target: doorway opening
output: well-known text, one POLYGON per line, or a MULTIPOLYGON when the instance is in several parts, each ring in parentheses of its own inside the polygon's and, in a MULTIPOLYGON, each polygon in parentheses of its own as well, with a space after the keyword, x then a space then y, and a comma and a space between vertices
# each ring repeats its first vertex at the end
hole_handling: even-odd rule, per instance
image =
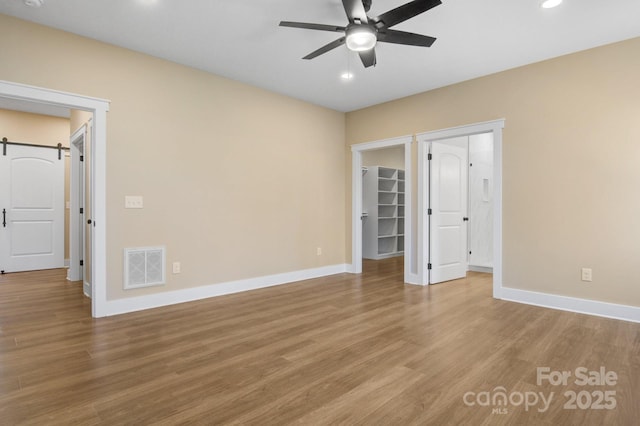
POLYGON ((363 259, 378 260, 404 256, 405 187, 405 169, 404 146, 393 147, 366 151, 362 152, 363 206, 362 220, 363 228, 363 259))
POLYGON ((109 102, 105 100, 10 82, 0 80, 0 98, 14 102, 29 103, 47 107, 82 110, 89 112, 92 116, 92 123, 90 148, 91 154, 91 177, 88 182, 92 195, 90 204, 92 214, 91 221, 91 233, 90 256, 91 264, 90 281, 92 285, 92 317, 99 317, 108 315, 106 292, 106 114, 109 108, 109 102))
POLYGON ((492 198, 493 176, 493 133, 483 133, 469 136, 462 136, 430 142, 428 157, 429 205, 427 213, 429 226, 429 254, 428 267, 430 284, 464 278, 468 271, 491 273, 493 267, 492 258, 493 202, 492 198))
POLYGON ((415 282, 416 274, 411 271, 415 266, 412 261, 414 251, 412 246, 411 223, 412 215, 411 178, 411 148, 413 140, 412 135, 353 145, 352 150, 352 254, 351 273, 362 273, 363 256, 372 260, 404 255, 404 282, 415 282), (369 187, 371 194, 365 195, 365 180, 373 182, 369 187), (382 162, 386 164, 373 164, 382 162))
MULTIPOLYGON (((434 183, 430 177, 432 165, 428 157, 433 157, 433 147, 447 146, 445 140, 461 140, 476 135, 489 135, 493 138, 492 173, 492 183, 482 181, 482 185, 491 185, 486 188, 487 194, 491 193, 492 201, 492 223, 491 240, 492 252, 491 256, 493 277, 493 297, 500 298, 502 283, 502 130, 504 126, 504 119, 424 133, 417 136, 418 146, 418 219, 417 223, 418 249, 418 274, 419 282, 424 285, 442 281, 442 275, 433 274, 430 259, 438 258, 443 253, 432 253, 432 251, 450 250, 444 256, 446 261, 439 262, 446 266, 450 265, 467 268, 470 259, 467 254, 468 242, 466 232, 468 219, 466 202, 468 201, 466 187, 464 191, 464 206, 460 206, 460 211, 444 219, 456 220, 455 225, 430 218, 436 213, 433 207, 434 196, 437 196, 436 203, 443 200, 438 188, 433 188, 434 183), (461 244, 445 246, 437 240, 447 232, 461 244), (445 232, 434 231, 434 222, 436 226, 442 225, 445 232), (460 247, 464 248, 464 253, 460 252, 460 247), (453 265, 462 261, 463 265, 453 265)), ((466 180, 467 169, 462 176, 459 180, 466 180)), ((477 143, 483 138, 475 138, 471 143, 477 143)), ((444 154, 454 159, 455 154, 444 154)), ((448 146, 457 145, 455 141, 448 146)), ((447 213, 454 209, 447 208, 447 213)), ((467 151, 463 156, 469 156, 467 151)), ((450 202, 445 198, 444 203, 450 202)))
POLYGON ((91 121, 90 114, 81 111, 0 97, 0 121, 4 131, 0 161, 0 200, 5 220, 0 231, 0 269, 2 273, 67 268, 67 281, 83 281, 84 294, 90 297, 90 285, 83 271, 90 266, 86 260, 85 233, 89 231, 81 217, 88 214, 84 200, 90 200, 87 190, 85 172, 91 121))

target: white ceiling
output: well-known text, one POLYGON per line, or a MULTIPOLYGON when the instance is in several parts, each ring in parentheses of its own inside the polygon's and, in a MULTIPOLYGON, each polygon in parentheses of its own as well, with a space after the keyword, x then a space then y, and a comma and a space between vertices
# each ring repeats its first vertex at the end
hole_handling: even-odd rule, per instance
MULTIPOLYGON (((364 69, 357 56, 343 46, 310 61, 300 58, 341 35, 337 33, 278 27, 279 20, 284 20, 343 25, 347 23, 341 0, 90 0, 46 0, 41 8, 27 8, 21 0, 0 0, 0 12, 173 61, 340 111, 349 111, 523 65, 605 44, 640 36, 640 0, 567 0, 555 9, 541 9, 539 0, 443 0, 443 4, 394 28, 438 37, 431 49, 380 43, 376 48, 378 66, 364 69), (346 83, 339 77, 348 67, 355 76, 346 83)), ((369 16, 378 15, 402 4, 408 0, 374 0, 369 16)))

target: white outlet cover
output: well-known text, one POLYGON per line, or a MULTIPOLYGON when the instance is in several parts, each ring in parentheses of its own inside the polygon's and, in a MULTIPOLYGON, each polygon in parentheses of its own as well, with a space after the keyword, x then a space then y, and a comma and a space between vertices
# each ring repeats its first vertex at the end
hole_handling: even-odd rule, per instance
POLYGON ((131 209, 129 208, 139 209, 143 208, 143 197, 141 196, 125 196, 125 208, 131 209))

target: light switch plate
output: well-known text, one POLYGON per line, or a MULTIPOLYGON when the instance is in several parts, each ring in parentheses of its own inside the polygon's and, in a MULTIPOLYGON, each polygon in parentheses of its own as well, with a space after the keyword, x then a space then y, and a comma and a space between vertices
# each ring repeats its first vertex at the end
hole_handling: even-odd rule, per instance
POLYGON ((125 196, 125 208, 130 209, 142 209, 143 207, 143 197, 141 196, 125 196))

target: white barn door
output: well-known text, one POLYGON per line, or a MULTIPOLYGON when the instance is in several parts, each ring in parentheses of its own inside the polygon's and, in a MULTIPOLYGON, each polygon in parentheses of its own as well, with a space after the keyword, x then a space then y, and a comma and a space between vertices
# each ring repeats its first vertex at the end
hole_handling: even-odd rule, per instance
POLYGON ((431 269, 429 282, 432 284, 465 277, 468 268, 467 261, 467 203, 468 169, 467 150, 458 146, 442 143, 432 142, 431 147, 430 176, 430 213, 429 217, 430 235, 430 245, 429 249, 431 269))
POLYGON ((45 269, 60 268, 64 266, 64 154, 60 160, 58 149, 6 144, 6 155, 0 155, 0 208, 2 212, 2 222, 0 226, 0 270, 4 272, 15 272, 45 269))

